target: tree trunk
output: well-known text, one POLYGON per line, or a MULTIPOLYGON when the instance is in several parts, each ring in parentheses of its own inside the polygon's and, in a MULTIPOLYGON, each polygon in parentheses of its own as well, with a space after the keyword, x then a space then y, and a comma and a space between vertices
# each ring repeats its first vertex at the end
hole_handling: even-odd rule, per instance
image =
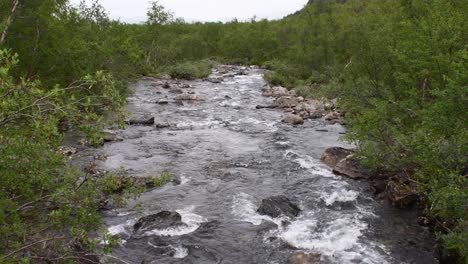
POLYGON ((7 32, 13 20, 14 14, 18 6, 19 2, 19 0, 13 0, 13 5, 10 16, 8 18, 6 22, 5 27, 2 33, 0 40, 0 44, 3 44, 6 38, 7 32))

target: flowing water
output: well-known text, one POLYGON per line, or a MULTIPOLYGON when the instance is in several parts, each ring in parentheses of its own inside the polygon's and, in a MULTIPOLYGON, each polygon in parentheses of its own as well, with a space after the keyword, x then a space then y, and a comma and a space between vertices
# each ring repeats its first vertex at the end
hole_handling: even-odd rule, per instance
POLYGON ((270 105, 273 100, 260 94, 264 83, 261 70, 251 68, 246 75, 225 78, 223 82, 217 84, 204 81, 190 81, 191 88, 184 90, 195 92, 203 101, 178 103, 173 100, 176 95, 146 79, 134 84, 134 95, 128 99, 128 110, 136 116, 150 115, 156 117, 156 122, 173 124, 168 129, 154 126, 131 126, 117 132, 125 140, 106 145, 97 152, 108 157, 98 165, 108 170, 125 170, 126 174, 134 176, 156 176, 167 170, 176 181, 144 194, 124 208, 104 213, 104 221, 109 232, 122 237, 122 244, 114 250, 113 255, 129 263, 230 263, 234 264, 265 263, 313 263, 309 262, 290 262, 291 256, 306 252, 321 254, 320 263, 434 263, 425 240, 427 231, 411 224, 414 213, 396 211, 374 199, 366 183, 351 181, 333 174, 320 160, 321 153, 327 148, 333 146, 351 147, 338 140, 345 130, 341 125, 332 125, 320 120, 307 120, 304 125, 295 127, 280 122, 286 113, 276 109, 255 109, 255 105, 270 105), (141 217, 157 213, 163 210, 176 211, 181 214, 185 227, 154 230, 137 237, 133 233, 133 224, 141 217), (302 209, 301 215, 292 219, 285 217, 274 219, 256 213, 261 200, 274 195, 285 195, 302 209), (420 240, 406 240, 406 234, 419 234, 420 240), (164 98, 170 102, 164 105, 155 103, 164 98))

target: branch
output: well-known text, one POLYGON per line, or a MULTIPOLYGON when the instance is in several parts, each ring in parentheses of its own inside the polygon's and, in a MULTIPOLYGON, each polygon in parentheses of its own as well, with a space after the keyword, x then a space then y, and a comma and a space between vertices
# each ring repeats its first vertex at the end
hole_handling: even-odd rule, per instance
POLYGON ((11 13, 6 22, 6 24, 1 36, 0 40, 0 44, 3 44, 6 38, 7 30, 8 32, 9 27, 11 24, 13 20, 14 14, 18 6, 19 2, 19 0, 14 0, 13 2, 13 6, 11 12, 11 13))

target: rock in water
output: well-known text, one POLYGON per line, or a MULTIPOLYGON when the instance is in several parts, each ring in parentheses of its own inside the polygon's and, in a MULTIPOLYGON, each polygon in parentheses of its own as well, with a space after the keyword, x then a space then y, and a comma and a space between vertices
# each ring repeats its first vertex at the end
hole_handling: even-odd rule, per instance
POLYGON ((351 155, 345 158, 337 163, 333 170, 334 173, 348 177, 356 180, 363 179, 369 179, 372 175, 370 171, 362 165, 360 161, 351 155))
POLYGON ((304 121, 302 117, 295 115, 288 115, 285 119, 281 120, 285 123, 291 124, 294 125, 299 125, 304 124, 304 121))
POLYGON ((312 253, 308 253, 300 252, 302 253, 297 253, 293 254, 290 258, 290 264, 316 264, 321 263, 321 256, 320 254, 312 253))
POLYGON ((129 125, 153 125, 155 122, 155 118, 153 117, 145 117, 141 118, 133 118, 125 122, 129 125))
POLYGON ((332 147, 325 150, 321 157, 321 161, 327 165, 333 168, 334 167, 342 160, 354 152, 353 150, 343 148, 339 147, 332 147))
POLYGON ((140 233, 151 230, 156 229, 160 229, 158 230, 174 227, 184 226, 185 225, 182 221, 182 218, 180 214, 176 212, 163 211, 156 214, 147 216, 140 218, 134 226, 134 230, 140 233))
POLYGON ((286 197, 282 195, 278 196, 274 196, 263 200, 260 206, 257 211, 259 213, 262 215, 267 215, 273 217, 278 217, 281 215, 285 215, 291 217, 295 217, 299 214, 301 210, 286 197))

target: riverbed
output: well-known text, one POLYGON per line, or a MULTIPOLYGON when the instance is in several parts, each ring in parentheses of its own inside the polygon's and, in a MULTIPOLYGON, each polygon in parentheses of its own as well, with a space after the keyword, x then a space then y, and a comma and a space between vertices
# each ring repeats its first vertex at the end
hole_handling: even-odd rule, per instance
POLYGON ((199 80, 189 81, 159 80, 147 78, 132 85, 133 95, 128 98, 128 112, 137 117, 155 116, 155 125, 149 126, 134 125, 114 132, 124 141, 109 143, 95 153, 106 158, 96 162, 100 168, 110 171, 124 171, 126 175, 140 177, 155 176, 167 171, 173 179, 170 183, 145 193, 139 199, 130 201, 127 207, 103 213, 105 228, 111 233, 122 238, 121 243, 112 254, 128 263, 224 263, 229 264, 272 263, 436 263, 431 254, 432 244, 428 231, 415 224, 416 212, 392 209, 386 202, 375 198, 366 182, 353 181, 333 174, 329 168, 320 162, 320 156, 326 148, 337 146, 353 148, 339 138, 347 132, 340 124, 332 124, 321 119, 306 120, 304 125, 292 126, 281 122, 286 113, 278 109, 256 109, 256 105, 271 105, 273 98, 262 96, 263 71, 255 67, 227 66, 215 73, 225 75, 222 79, 215 82, 199 80), (133 226, 141 217, 164 211, 178 211, 185 226, 147 232, 142 236, 135 236, 133 226), (301 213, 295 218, 284 217, 274 218, 258 214, 257 210, 262 200, 275 195, 284 195, 300 207, 301 213), (185 101, 175 100, 181 93, 196 96, 196 100, 185 101))

